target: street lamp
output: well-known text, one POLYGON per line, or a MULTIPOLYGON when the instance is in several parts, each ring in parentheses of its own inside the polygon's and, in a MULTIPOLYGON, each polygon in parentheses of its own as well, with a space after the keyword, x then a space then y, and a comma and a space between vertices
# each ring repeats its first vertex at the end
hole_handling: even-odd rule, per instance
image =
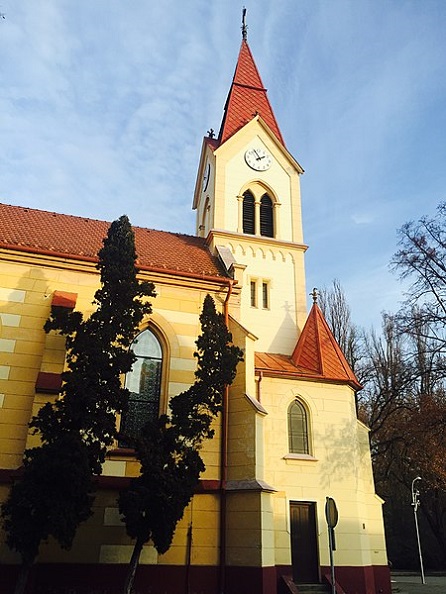
POLYGON ((422 584, 425 584, 425 580, 423 564, 419 532, 417 513, 418 509, 420 505, 420 501, 419 497, 420 493, 416 486, 416 481, 422 480, 420 476, 418 476, 412 480, 411 490, 412 496, 412 504, 414 511, 414 516, 416 531, 417 540, 419 556, 421 573, 421 580, 422 584))

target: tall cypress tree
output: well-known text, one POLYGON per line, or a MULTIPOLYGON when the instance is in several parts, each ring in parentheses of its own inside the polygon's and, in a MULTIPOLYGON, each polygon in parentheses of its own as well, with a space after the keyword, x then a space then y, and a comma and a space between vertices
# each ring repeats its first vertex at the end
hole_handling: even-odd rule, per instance
POLYGON ((136 541, 124 588, 124 594, 130 594, 143 545, 151 539, 159 554, 166 552, 170 547, 177 523, 182 517, 197 487, 200 475, 206 468, 198 450, 204 439, 213 437, 212 422, 221 411, 224 391, 235 379, 237 363, 242 360, 242 351, 232 344, 232 337, 225 324, 224 316, 216 311, 214 301, 207 294, 200 318, 202 332, 196 341, 197 349, 194 355, 198 358, 195 383, 186 391, 172 398, 170 402, 170 414, 148 423, 143 427, 140 437, 135 440, 136 457, 141 461, 140 475, 133 480, 128 490, 119 495, 119 509, 124 518, 128 535, 136 541))
POLYGON ((123 216, 111 224, 98 255, 101 287, 95 294, 96 311, 86 320, 81 313, 53 307, 45 327, 45 332, 56 331, 66 338, 66 370, 62 375, 63 383, 60 398, 44 405, 29 425, 40 436, 41 446, 25 450, 22 477, 12 488, 1 512, 9 546, 20 553, 23 563, 15 593, 24 592, 28 572, 38 553, 41 541, 53 536, 63 548, 70 548, 79 524, 90 516, 94 494, 94 477, 100 474, 107 450, 117 437, 116 414, 125 410, 129 392, 121 384, 121 375, 129 372, 135 359, 130 347, 142 318, 152 310, 147 298, 155 296, 153 283, 138 281, 134 234, 127 216, 123 216))

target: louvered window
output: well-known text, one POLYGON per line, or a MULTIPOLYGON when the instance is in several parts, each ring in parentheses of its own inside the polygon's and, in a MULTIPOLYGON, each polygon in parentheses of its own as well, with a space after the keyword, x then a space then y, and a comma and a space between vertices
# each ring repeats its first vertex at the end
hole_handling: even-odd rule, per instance
POLYGON ((243 194, 243 233, 251 234, 255 234, 255 209, 254 198, 250 191, 248 191, 243 194))
POLYGON ((260 206, 260 235, 270 237, 274 237, 273 212, 273 206, 271 198, 266 194, 264 194, 261 199, 260 206))
POLYGON ((129 446, 129 439, 137 436, 146 422, 157 418, 159 414, 162 379, 162 351, 160 343, 154 333, 147 329, 136 338, 132 346, 136 359, 131 371, 127 374, 125 384, 130 393, 127 410, 121 417, 120 433, 122 437, 120 443, 122 447, 129 446))
POLYGON ((290 406, 288 410, 288 423, 289 449, 290 453, 305 454, 309 454, 308 423, 307 414, 305 408, 299 401, 295 400, 290 406))

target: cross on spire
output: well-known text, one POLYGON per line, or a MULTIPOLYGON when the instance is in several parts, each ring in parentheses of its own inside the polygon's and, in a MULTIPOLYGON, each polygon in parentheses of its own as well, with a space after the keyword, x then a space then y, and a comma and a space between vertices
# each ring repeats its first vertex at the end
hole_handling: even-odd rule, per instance
POLYGON ((247 10, 246 7, 243 7, 242 12, 242 28, 241 26, 242 34, 242 39, 246 41, 247 39, 247 30, 248 28, 246 24, 246 14, 247 10))

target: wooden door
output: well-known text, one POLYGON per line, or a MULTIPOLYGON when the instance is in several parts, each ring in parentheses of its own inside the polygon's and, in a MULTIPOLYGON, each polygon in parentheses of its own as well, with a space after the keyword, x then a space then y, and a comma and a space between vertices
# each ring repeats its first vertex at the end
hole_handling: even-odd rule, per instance
POLYGON ((316 522, 316 503, 290 502, 290 509, 291 542, 292 556, 293 581, 297 583, 319 583, 319 571, 318 548, 316 522))

